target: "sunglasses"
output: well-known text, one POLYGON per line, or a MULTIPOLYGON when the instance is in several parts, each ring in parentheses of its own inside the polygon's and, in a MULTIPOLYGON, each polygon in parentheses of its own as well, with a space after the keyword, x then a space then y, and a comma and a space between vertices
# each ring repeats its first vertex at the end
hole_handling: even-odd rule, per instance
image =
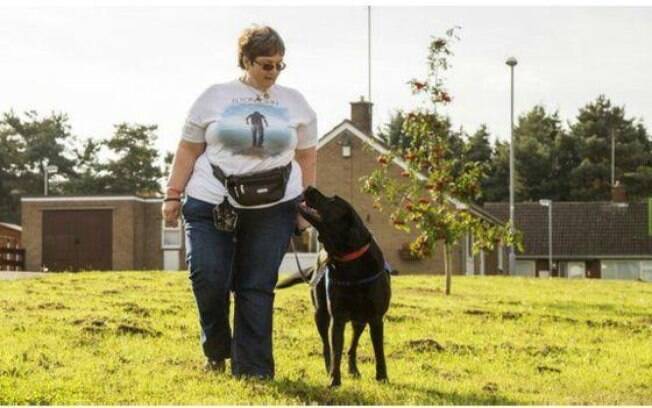
POLYGON ((272 71, 275 67, 278 72, 285 70, 283 69, 285 69, 287 65, 283 62, 277 63, 276 64, 270 63, 263 63, 256 61, 254 61, 254 63, 259 65, 265 71, 272 71))

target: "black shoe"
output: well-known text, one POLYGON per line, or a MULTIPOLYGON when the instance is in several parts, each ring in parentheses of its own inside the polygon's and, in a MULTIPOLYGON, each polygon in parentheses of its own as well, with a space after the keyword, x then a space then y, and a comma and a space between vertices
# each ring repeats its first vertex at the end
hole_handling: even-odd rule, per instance
POLYGON ((225 372, 226 367, 224 359, 219 360, 215 360, 209 359, 205 362, 204 369, 206 371, 212 372, 221 373, 225 372))

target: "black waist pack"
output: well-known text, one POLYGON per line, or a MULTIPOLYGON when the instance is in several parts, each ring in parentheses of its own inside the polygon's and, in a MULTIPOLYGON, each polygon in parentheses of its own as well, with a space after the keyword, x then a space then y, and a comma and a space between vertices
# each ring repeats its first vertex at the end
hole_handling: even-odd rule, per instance
POLYGON ((214 175, 227 189, 232 198, 239 204, 243 206, 253 206, 272 203, 280 200, 284 197, 292 166, 291 162, 287 165, 262 172, 237 175, 226 176, 218 166, 212 165, 214 175))

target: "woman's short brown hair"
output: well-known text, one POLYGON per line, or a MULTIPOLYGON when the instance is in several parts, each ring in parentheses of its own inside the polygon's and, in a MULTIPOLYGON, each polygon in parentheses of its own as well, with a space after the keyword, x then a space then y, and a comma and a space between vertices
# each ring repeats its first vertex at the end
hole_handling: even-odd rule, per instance
POLYGON ((252 62, 257 58, 261 56, 271 56, 277 54, 284 55, 285 51, 284 42, 278 33, 270 27, 266 26, 259 26, 255 25, 244 30, 241 34, 238 41, 238 64, 241 69, 246 69, 243 59, 245 57, 252 62))

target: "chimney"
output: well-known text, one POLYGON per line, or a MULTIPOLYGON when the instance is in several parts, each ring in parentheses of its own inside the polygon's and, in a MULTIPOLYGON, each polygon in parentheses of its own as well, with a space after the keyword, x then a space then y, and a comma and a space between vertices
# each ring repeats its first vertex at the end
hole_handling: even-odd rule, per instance
POLYGON ((372 135, 372 103, 365 101, 362 95, 359 102, 351 102, 351 120, 356 127, 368 135, 372 135))
POLYGON ((611 194, 613 203, 626 203, 627 201, 625 189, 623 185, 622 185, 618 179, 612 187, 611 194))

